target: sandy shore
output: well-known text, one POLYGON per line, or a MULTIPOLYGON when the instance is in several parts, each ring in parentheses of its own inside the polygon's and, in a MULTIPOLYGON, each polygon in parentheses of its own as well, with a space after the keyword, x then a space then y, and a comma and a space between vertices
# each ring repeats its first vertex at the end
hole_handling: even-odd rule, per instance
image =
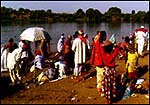
MULTIPOLYGON (((81 81, 78 83, 73 83, 72 79, 71 78, 72 74, 68 77, 55 82, 49 82, 36 87, 31 86, 27 88, 22 87, 18 87, 8 86, 8 84, 10 81, 6 75, 7 74, 2 73, 1 76, 1 86, 0 84, 1 92, 1 103, 4 104, 11 104, 9 103, 16 104, 23 104, 21 103, 30 104, 106 104, 106 99, 99 96, 96 89, 96 74, 95 70, 93 66, 89 66, 88 69, 89 69, 87 74, 86 75, 86 79, 81 81)), ((115 104, 149 104, 149 99, 144 96, 147 94, 136 94, 136 96, 135 97, 131 97, 127 99, 123 100, 120 100, 114 103, 115 104)), ((147 83, 149 83, 149 54, 147 54, 143 57, 145 58, 139 58, 139 62, 138 65, 140 72, 141 70, 144 72, 141 72, 141 78, 145 78, 147 83)), ((125 72, 125 65, 124 60, 117 60, 115 65, 119 65, 116 68, 118 74, 124 74, 125 72)))

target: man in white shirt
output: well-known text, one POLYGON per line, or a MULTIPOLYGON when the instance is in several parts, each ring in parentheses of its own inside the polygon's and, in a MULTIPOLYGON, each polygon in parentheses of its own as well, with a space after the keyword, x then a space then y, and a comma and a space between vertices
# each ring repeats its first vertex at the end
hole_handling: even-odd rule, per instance
POLYGON ((138 48, 138 54, 143 57, 143 53, 144 47, 145 39, 147 35, 147 30, 143 27, 145 26, 141 26, 140 28, 135 30, 136 44, 137 42, 138 48))
POLYGON ((78 37, 74 39, 72 46, 72 50, 75 52, 74 63, 75 61, 75 74, 76 78, 75 76, 75 82, 79 82, 79 76, 80 76, 86 61, 86 51, 87 41, 86 43, 87 40, 84 36, 83 38, 84 32, 83 34, 83 30, 79 30, 78 33, 78 37))

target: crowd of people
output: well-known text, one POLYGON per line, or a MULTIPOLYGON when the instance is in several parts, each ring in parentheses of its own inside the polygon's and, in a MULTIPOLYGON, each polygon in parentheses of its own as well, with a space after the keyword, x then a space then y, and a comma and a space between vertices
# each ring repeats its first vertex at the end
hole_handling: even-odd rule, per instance
MULTIPOLYGON (((95 36, 92 39, 91 44, 88 38, 88 34, 81 29, 76 31, 74 35, 68 35, 66 38, 64 33, 62 33, 58 41, 57 46, 58 60, 55 62, 50 62, 46 65, 45 60, 49 59, 49 52, 50 46, 41 51, 41 48, 35 50, 33 55, 30 46, 30 41, 20 40, 19 44, 14 43, 12 37, 1 49, 1 71, 8 70, 13 84, 16 85, 17 81, 21 82, 24 75, 25 78, 28 72, 28 71, 34 74, 37 70, 41 72, 37 75, 34 75, 33 78, 39 85, 42 82, 65 78, 71 74, 73 74, 73 79, 76 84, 81 80, 84 80, 87 69, 85 65, 88 60, 90 60, 90 65, 95 66, 97 81, 97 90, 100 96, 106 97, 108 103, 110 104, 115 97, 116 99, 117 95, 116 79, 115 60, 117 57, 125 60, 126 68, 126 74, 123 76, 128 79, 127 83, 136 83, 138 76, 137 74, 138 60, 139 57, 144 57, 144 53, 145 49, 149 51, 149 34, 147 30, 142 25, 140 28, 136 29, 132 36, 123 37, 124 41, 117 43, 115 39, 115 34, 108 40, 106 31, 97 31, 95 36), (42 70, 47 67, 46 71, 42 70)), ((45 40, 42 40, 41 43, 46 43, 45 40)))

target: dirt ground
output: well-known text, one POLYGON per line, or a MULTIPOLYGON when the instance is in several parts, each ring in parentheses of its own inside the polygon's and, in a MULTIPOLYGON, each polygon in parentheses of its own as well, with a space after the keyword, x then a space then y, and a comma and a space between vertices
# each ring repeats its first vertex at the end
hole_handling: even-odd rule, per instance
MULTIPOLYGON (((11 86, 9 85, 10 81, 10 77, 9 77, 7 72, 5 72, 1 73, 1 80, 0 91, 1 104, 106 104, 106 99, 102 97, 99 96, 97 91, 96 88, 96 74, 95 70, 93 66, 87 66, 87 72, 85 80, 81 80, 80 82, 76 83, 74 83, 71 78, 73 76, 71 75, 66 78, 53 82, 48 82, 43 84, 36 87, 35 88, 33 83, 30 83, 29 87, 19 86, 11 86)), ((148 53, 143 57, 145 58, 139 58, 139 74, 141 78, 145 78, 147 83, 149 83, 149 53, 148 53)), ((115 102, 112 104, 149 104, 149 99, 144 96, 147 94, 136 94, 137 96, 128 98, 123 100, 122 99, 115 102)), ((117 60, 116 63, 117 67, 116 68, 118 75, 120 74, 124 74, 125 72, 125 67, 124 60, 117 60)))

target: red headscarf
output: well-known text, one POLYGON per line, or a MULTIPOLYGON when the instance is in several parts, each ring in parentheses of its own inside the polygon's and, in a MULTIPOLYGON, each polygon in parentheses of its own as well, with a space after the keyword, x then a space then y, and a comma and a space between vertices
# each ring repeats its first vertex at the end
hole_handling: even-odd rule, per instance
POLYGON ((135 31, 135 32, 142 31, 145 33, 148 31, 144 28, 137 28, 135 31))
POLYGON ((82 42, 86 43, 84 42, 86 42, 86 38, 81 35, 78 35, 78 38, 80 38, 82 42))
POLYGON ((23 50, 27 49, 27 45, 25 44, 23 44, 22 48, 23 50))
POLYGON ((35 51, 36 56, 37 55, 41 55, 41 51, 37 49, 35 51))
POLYGON ((86 43, 84 42, 86 42, 86 38, 84 37, 83 36, 84 33, 82 29, 81 29, 77 32, 79 33, 78 38, 80 38, 82 42, 86 43))

